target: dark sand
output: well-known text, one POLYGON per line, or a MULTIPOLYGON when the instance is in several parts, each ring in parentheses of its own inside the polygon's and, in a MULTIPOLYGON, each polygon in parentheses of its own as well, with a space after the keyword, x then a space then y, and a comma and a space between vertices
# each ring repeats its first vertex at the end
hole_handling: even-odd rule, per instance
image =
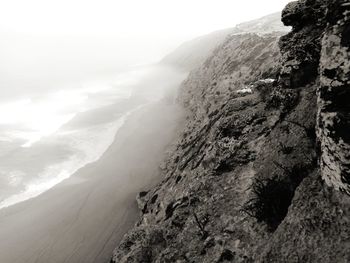
POLYGON ((176 131, 182 118, 181 110, 176 106, 164 100, 147 106, 133 113, 118 132, 115 141, 99 160, 82 168, 68 179, 41 195, 35 198, 0 211, 0 263, 91 263, 108 262, 112 254, 113 249, 118 243, 125 232, 134 224, 139 212, 136 206, 135 197, 138 191, 145 189, 159 180, 158 166, 163 158, 166 148, 176 135, 176 131))

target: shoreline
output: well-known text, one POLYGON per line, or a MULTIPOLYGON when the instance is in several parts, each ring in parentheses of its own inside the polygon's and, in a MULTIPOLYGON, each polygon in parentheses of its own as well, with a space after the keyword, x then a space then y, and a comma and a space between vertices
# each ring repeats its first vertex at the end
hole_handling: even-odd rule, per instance
MULTIPOLYGON (((143 103, 127 111, 118 118, 115 122, 110 124, 117 126, 114 133, 115 134, 111 141, 105 150, 101 154, 98 158, 88 161, 84 164, 76 169, 71 173, 62 176, 58 176, 54 177, 47 181, 40 183, 36 185, 32 184, 27 186, 25 190, 16 194, 10 196, 0 202, 0 210, 13 206, 26 201, 37 197, 53 188, 57 185, 68 179, 81 169, 87 165, 95 162, 99 160, 112 144, 115 139, 115 137, 118 133, 119 129, 121 129, 127 120, 130 115, 144 107, 146 107, 148 103, 143 103), (31 190, 32 187, 35 190, 31 190)), ((61 163, 56 165, 62 165, 61 163)))
POLYGON ((179 106, 169 104, 164 100, 148 104, 139 111, 133 112, 116 134, 113 143, 101 157, 96 162, 85 165, 70 177, 49 190, 34 198, 0 210, 0 261, 5 263, 38 262, 92 262, 109 260, 114 248, 125 232, 132 227, 138 216, 135 197, 138 192, 151 186, 158 181, 158 167, 164 157, 165 150, 173 140, 178 129, 181 117, 179 106), (122 156, 117 154, 123 152, 122 156))
MULTIPOLYGON (((161 74, 174 78, 178 74, 174 68, 157 65, 148 65, 147 67, 135 68, 131 71, 127 71, 119 74, 117 79, 124 83, 121 85, 117 84, 117 92, 109 91, 113 96, 120 91, 125 92, 127 89, 129 94, 128 98, 119 97, 112 103, 103 104, 99 107, 92 108, 84 112, 78 112, 74 118, 61 126, 60 128, 63 132, 48 136, 31 149, 32 155, 26 155, 21 152, 19 154, 17 167, 12 169, 21 169, 21 164, 22 160, 26 160, 27 165, 22 169, 29 172, 18 179, 23 180, 16 189, 11 189, 10 195, 5 195, 0 202, 0 210, 17 204, 36 197, 51 189, 63 181, 69 178, 80 169, 90 163, 96 162, 104 153, 108 149, 115 139, 115 135, 124 124, 129 115, 150 103, 160 100, 159 95, 165 91, 169 92, 169 84, 159 81, 162 79, 161 74), (61 160, 47 161, 45 154, 38 154, 37 158, 33 158, 40 150, 47 146, 51 147, 53 152, 57 146, 64 150, 73 152, 66 158, 61 160), (84 137, 86 135, 91 136, 94 128, 94 134, 101 134, 95 137, 99 140, 98 148, 94 147, 94 141, 84 137), (130 85, 130 80, 126 79, 130 75, 136 77, 136 82, 130 85), (35 166, 39 156, 42 161, 38 163, 44 163, 45 164, 35 166), (149 86, 154 84, 154 80, 157 80, 155 87, 149 86), (39 171, 31 173, 31 169, 39 171), (67 136, 63 131, 67 131, 67 136), (73 132, 72 136, 69 132, 73 132), (76 136, 74 132, 78 132, 76 136), (87 140, 85 144, 84 139, 87 140)), ((113 86, 110 78, 101 82, 102 84, 111 82, 110 86, 113 86)), ((98 94, 96 96, 107 96, 98 94)))

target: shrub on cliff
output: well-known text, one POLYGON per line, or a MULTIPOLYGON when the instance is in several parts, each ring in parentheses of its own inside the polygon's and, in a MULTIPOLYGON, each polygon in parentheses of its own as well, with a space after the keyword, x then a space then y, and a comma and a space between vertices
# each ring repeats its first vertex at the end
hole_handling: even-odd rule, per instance
POLYGON ((271 179, 257 179, 252 185, 252 192, 254 197, 247 202, 243 208, 243 212, 244 212, 250 216, 256 218, 258 222, 265 222, 267 225, 270 231, 275 230, 286 215, 288 211, 289 206, 293 197, 294 193, 293 189, 287 181, 284 181, 277 178, 273 178, 271 179))

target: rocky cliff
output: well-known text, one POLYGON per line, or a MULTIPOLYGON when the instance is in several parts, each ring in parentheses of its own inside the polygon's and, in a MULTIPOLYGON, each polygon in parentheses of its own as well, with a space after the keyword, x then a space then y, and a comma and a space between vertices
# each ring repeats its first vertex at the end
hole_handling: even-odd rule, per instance
POLYGON ((350 72, 349 60, 350 2, 345 0, 301 0, 287 5, 282 14, 282 20, 285 25, 293 27, 292 31, 280 38, 277 34, 255 34, 233 35, 226 39, 201 66, 192 72, 182 86, 179 100, 188 111, 186 126, 170 157, 162 167, 163 181, 149 191, 140 193, 137 199, 141 213, 141 219, 116 248, 111 262, 211 262, 350 262, 350 221, 349 172, 350 148, 349 144, 350 124, 349 106, 350 72))
POLYGON ((217 46, 223 43, 228 36, 247 33, 264 34, 274 32, 288 32, 290 28, 283 25, 280 19, 281 13, 279 12, 251 21, 239 24, 235 27, 217 31, 211 33, 186 42, 179 47, 174 51, 165 57, 162 61, 162 63, 174 65, 186 70, 192 70, 197 68, 207 59, 217 46))

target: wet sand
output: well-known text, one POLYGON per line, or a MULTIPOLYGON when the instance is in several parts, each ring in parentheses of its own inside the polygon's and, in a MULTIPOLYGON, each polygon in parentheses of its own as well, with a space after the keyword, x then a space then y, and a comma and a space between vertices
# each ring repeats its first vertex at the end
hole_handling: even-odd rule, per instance
POLYGON ((118 243, 123 235, 135 222, 139 213, 136 206, 135 197, 138 192, 147 188, 159 180, 159 172, 158 167, 169 144, 173 141, 182 119, 182 113, 179 107, 165 100, 148 105, 130 115, 126 122, 116 135, 114 142, 98 161, 87 165, 69 178, 43 194, 37 197, 5 209, 0 210, 0 263, 87 263, 108 262, 114 248, 118 243))

